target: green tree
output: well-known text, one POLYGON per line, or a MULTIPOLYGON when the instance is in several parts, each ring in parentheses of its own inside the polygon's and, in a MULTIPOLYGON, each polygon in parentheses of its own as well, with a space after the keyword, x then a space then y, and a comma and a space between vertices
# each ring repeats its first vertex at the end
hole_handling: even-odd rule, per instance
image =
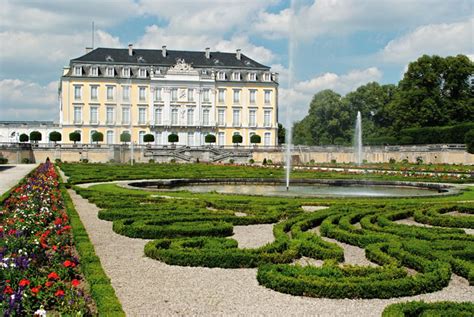
POLYGON ((30 137, 29 137, 31 141, 37 143, 37 142, 42 140, 42 134, 38 131, 33 131, 30 133, 30 137))
POLYGON ((284 126, 280 123, 278 123, 278 135, 277 133, 278 144, 284 144, 286 141, 286 130, 284 126))
POLYGON ((131 140, 131 136, 129 132, 125 131, 121 133, 120 137, 120 141, 126 143, 126 142, 130 142, 131 140))
POLYGON ((207 134, 205 137, 205 143, 214 143, 216 142, 216 138, 215 135, 211 134, 207 134))
POLYGON ((471 130, 467 133, 466 133, 465 137, 465 141, 468 153, 474 154, 474 129, 472 130, 471 130))
POLYGON ((95 141, 97 145, 98 143, 99 142, 103 142, 104 137, 103 133, 96 131, 92 134, 91 138, 92 136, 92 140, 94 143, 95 141))
POLYGON ((143 141, 147 143, 154 142, 155 140, 154 135, 150 134, 145 134, 143 138, 143 141))
POLYGON ((74 142, 75 145, 77 143, 75 142, 80 142, 81 140, 81 134, 78 132, 71 132, 69 135, 69 140, 74 142))
POLYGON ((261 142, 261 137, 259 135, 255 134, 251 135, 250 139, 250 143, 255 144, 260 144, 261 142))
POLYGON ((173 144, 177 142, 179 142, 179 136, 177 134, 173 133, 169 135, 168 136, 168 142, 172 143, 173 144))
POLYGON ((232 137, 232 144, 233 142, 236 146, 237 145, 243 142, 243 139, 241 135, 239 134, 234 134, 232 137))
POLYGON ((24 133, 20 135, 19 138, 20 142, 28 142, 29 140, 29 136, 26 134, 24 133))
POLYGON ((292 142, 297 145, 314 145, 314 144, 311 133, 311 119, 308 114, 304 119, 300 120, 302 121, 295 122, 292 132, 292 142))
POLYGON ((54 143, 58 143, 57 142, 62 140, 62 136, 60 132, 56 131, 54 131, 50 133, 49 136, 50 141, 53 141, 54 143))

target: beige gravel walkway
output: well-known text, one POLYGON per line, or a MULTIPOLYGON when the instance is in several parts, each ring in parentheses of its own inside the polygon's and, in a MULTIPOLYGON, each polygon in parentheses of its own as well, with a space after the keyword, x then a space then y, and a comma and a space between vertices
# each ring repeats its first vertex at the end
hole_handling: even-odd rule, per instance
POLYGON ((19 164, 17 165, 3 165, 6 166, 12 166, 14 167, 1 171, 0 172, 0 195, 6 192, 14 186, 25 176, 39 164, 19 164))
POLYGON ((128 316, 187 316, 191 315, 208 316, 380 316, 384 307, 391 303, 415 299, 428 301, 443 300, 468 301, 474 298, 474 288, 469 286, 466 280, 455 276, 448 287, 438 292, 407 298, 384 300, 337 300, 300 297, 284 294, 259 286, 256 277, 256 269, 216 269, 172 266, 144 257, 143 250, 146 240, 129 238, 115 234, 112 230, 112 222, 99 220, 97 216, 98 208, 79 196, 74 191, 68 190, 106 272, 110 278, 124 309, 128 316))

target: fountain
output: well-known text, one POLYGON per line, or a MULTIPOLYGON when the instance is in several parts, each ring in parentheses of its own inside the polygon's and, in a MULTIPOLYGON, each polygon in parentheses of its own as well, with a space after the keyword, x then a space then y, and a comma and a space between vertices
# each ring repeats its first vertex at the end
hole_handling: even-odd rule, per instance
MULTIPOLYGON (((295 4, 295 0, 291 0, 291 10, 293 13, 290 17, 289 27, 288 42, 288 59, 289 63, 288 78, 288 92, 290 92, 293 87, 293 83, 294 65, 293 56, 295 47, 295 42, 294 33, 295 29, 294 26, 295 4)), ((285 156, 286 160, 286 190, 289 191, 290 180, 291 162, 291 155, 292 133, 292 129, 291 112, 290 105, 289 102, 286 106, 286 133, 285 137, 286 145, 286 152, 285 156)))
POLYGON ((355 162, 357 165, 361 165, 363 160, 362 138, 362 129, 361 114, 358 110, 357 115, 354 137, 354 148, 355 162))

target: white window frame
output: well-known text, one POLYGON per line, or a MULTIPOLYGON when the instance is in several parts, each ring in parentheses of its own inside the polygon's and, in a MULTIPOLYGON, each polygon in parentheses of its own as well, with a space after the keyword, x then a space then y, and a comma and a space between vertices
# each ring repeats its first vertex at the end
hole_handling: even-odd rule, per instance
POLYGON ((210 102, 210 89, 206 88, 207 89, 203 89, 203 102, 210 102))
POLYGON ((114 101, 115 99, 115 86, 105 86, 107 87, 106 90, 106 97, 107 101, 114 101), (111 94, 109 94, 109 91, 111 91, 111 94))
POLYGON ((138 73, 138 77, 141 78, 146 78, 146 69, 144 68, 139 68, 138 73))
POLYGON ((109 77, 114 77, 114 67, 106 67, 106 76, 109 77))
POLYGON ((225 132, 218 132, 218 145, 220 146, 224 146, 225 144, 225 132))
POLYGON ((170 95, 171 101, 177 101, 178 99, 178 89, 176 88, 172 88, 170 91, 171 97, 170 95))
POLYGON ((233 89, 233 104, 240 104, 241 100, 241 89, 233 89), (237 99, 236 97, 237 95, 237 99))
POLYGON ((162 125, 163 123, 163 108, 161 107, 155 107, 154 114, 155 125, 162 125))
POLYGON ((74 100, 78 101, 82 100, 82 86, 80 85, 74 85, 74 100))
POLYGON ((159 102, 163 101, 163 93, 162 88, 155 88, 154 93, 154 100, 155 102, 159 102))
POLYGON ((269 90, 265 90, 264 93, 264 103, 267 104, 271 104, 271 92, 273 91, 269 90))
POLYGON ((218 109, 218 125, 221 126, 225 126, 225 120, 226 110, 224 109, 218 109), (222 114, 222 118, 221 116, 222 114))
POLYGON ((74 66, 74 76, 82 76, 82 67, 80 66, 74 66))
POLYGON ((179 109, 177 108, 172 108, 171 111, 171 125, 178 125, 179 121, 179 109))
POLYGON ((233 72, 232 75, 232 79, 235 81, 240 81, 241 75, 240 77, 240 72, 233 72))
POLYGON ((218 78, 216 79, 220 80, 224 80, 226 79, 225 72, 221 72, 223 71, 219 72, 218 71, 218 76, 217 76, 218 78))
POLYGON ((270 80, 271 82, 271 74, 268 72, 267 72, 263 74, 263 81, 269 82, 270 80))
POLYGON ((202 122, 204 126, 209 126, 210 124, 210 109, 206 108, 203 109, 202 118, 202 122))
POLYGON ((107 125, 111 125, 115 124, 115 107, 113 106, 107 106, 106 109, 106 123, 107 125), (111 112, 111 116, 109 116, 109 112, 110 114, 111 112), (109 111, 110 109, 110 112, 109 111))
POLYGON ((194 132, 188 132, 187 134, 187 138, 186 143, 187 141, 187 146, 194 146, 194 132))
POLYGON ((270 146, 271 144, 271 133, 269 132, 265 132, 264 135, 264 146, 270 146))
POLYGON ((139 144, 143 144, 144 142, 144 136, 146 133, 146 131, 139 131, 138 138, 139 136, 139 144))
POLYGON ((138 107, 138 123, 139 125, 143 125, 147 123, 147 109, 148 108, 142 106, 138 107))
POLYGON ((225 102, 226 96, 226 89, 219 89, 218 92, 218 102, 222 104, 226 103, 225 102))
POLYGON ((122 106, 122 115, 121 119, 122 124, 127 125, 129 125, 131 122, 131 108, 128 106, 122 106), (127 113, 128 118, 123 114, 127 113), (129 120, 124 120, 127 119, 129 120))
POLYGON ((96 101, 98 100, 99 90, 99 85, 91 85, 90 88, 90 100, 92 101, 96 101), (94 97, 93 91, 95 91, 95 95, 94 97))
POLYGON ((256 104, 257 96, 257 90, 255 89, 250 89, 249 92, 249 104, 256 104), (253 95, 253 100, 252 98, 253 95))
POLYGON ((257 109, 249 109, 249 126, 252 127, 256 127, 257 125, 257 109), (253 117, 252 115, 253 113, 253 117))
POLYGON ((98 75, 98 67, 96 66, 92 66, 90 69, 89 75, 93 77, 97 77, 98 75))
POLYGON ((194 100, 194 89, 190 88, 188 88, 187 93, 187 99, 189 102, 193 102, 194 100))
POLYGON ((241 125, 241 109, 233 109, 232 116, 232 123, 234 127, 240 127, 241 125))
POLYGON ((82 124, 82 106, 74 106, 73 111, 73 123, 76 124, 82 124))
POLYGON ((187 125, 191 126, 192 125, 194 124, 194 108, 188 108, 187 111, 186 115, 187 125))
POLYGON ((114 144, 114 131, 110 130, 109 130, 107 131, 106 132, 106 143, 109 144, 114 144))
POLYGON ((140 102, 144 102, 148 99, 146 98, 147 96, 147 92, 146 88, 148 87, 140 86, 139 87, 139 100, 140 102))
POLYGON ((126 85, 125 85, 123 86, 122 87, 122 100, 125 101, 130 101, 130 90, 131 90, 130 86, 126 85), (127 91, 127 93, 124 92, 127 91))
POLYGON ((129 67, 126 67, 122 68, 122 77, 127 78, 131 77, 130 76, 131 71, 129 67))
POLYGON ((97 106, 91 106, 90 109, 90 124, 99 124, 99 107, 97 106), (93 115, 95 109, 95 119, 93 115))
POLYGON ((271 119, 272 111, 269 109, 265 109, 264 112, 264 126, 266 127, 270 127, 271 125, 271 119))
POLYGON ((248 80, 251 81, 256 81, 257 77, 255 72, 252 72, 248 74, 248 80))

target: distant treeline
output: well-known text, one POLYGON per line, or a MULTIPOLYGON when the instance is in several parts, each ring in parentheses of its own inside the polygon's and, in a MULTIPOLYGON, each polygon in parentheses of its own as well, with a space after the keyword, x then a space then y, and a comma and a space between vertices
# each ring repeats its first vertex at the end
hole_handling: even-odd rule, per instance
POLYGON ((471 82, 474 75, 474 63, 465 55, 444 57, 423 55, 418 60, 411 62, 402 80, 396 85, 381 85, 375 82, 365 84, 354 91, 342 96, 331 90, 323 90, 314 95, 309 108, 308 115, 300 121, 295 123, 293 129, 293 140, 294 144, 315 145, 324 145, 328 144, 345 145, 351 144, 357 110, 362 113, 363 137, 364 143, 376 145, 387 144, 422 144, 445 143, 465 143, 466 134, 474 128, 474 86, 471 82))

